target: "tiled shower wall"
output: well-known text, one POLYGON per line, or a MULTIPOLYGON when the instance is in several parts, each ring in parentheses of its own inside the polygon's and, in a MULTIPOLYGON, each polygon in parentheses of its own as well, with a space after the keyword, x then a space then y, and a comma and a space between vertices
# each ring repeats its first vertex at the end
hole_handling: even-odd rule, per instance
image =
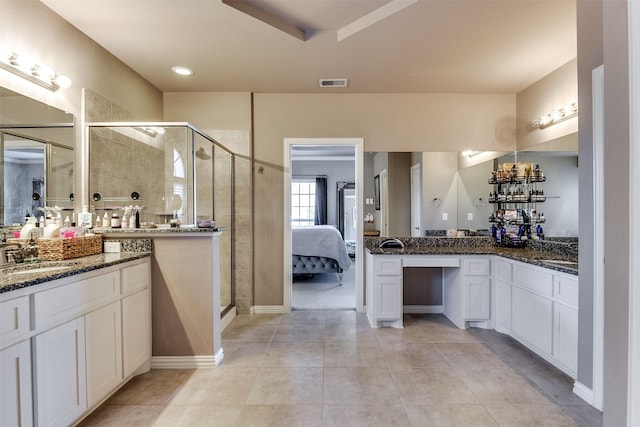
MULTIPOLYGON (((229 193, 232 187, 235 195, 233 219, 222 214, 215 218, 217 226, 234 226, 234 245, 231 244, 231 233, 224 233, 221 242, 222 266, 230 264, 229 258, 233 246, 235 262, 232 266, 235 292, 235 304, 239 313, 248 314, 253 303, 253 265, 252 190, 252 166, 250 130, 205 130, 207 134, 235 154, 235 178, 233 184, 222 181, 221 186, 213 189, 216 195, 216 200, 230 200, 229 193)), ((140 175, 134 175, 133 179, 141 190, 137 190, 145 199, 146 212, 153 212, 164 207, 151 205, 154 195, 163 191, 160 187, 165 182, 164 175, 160 174, 156 177, 150 177, 149 171, 164 171, 168 165, 158 151, 152 150, 150 146, 147 152, 132 150, 131 161, 136 167, 140 175)), ((85 90, 86 122, 136 121, 138 119, 106 98, 89 90, 85 90)), ((106 136, 102 136, 103 154, 113 165, 114 159, 109 160, 109 145, 111 140, 106 136)), ((232 300, 231 290, 229 286, 222 286, 221 298, 223 302, 232 300)), ((90 176, 90 183, 95 180, 106 179, 106 174, 111 172, 102 171, 101 176, 90 176)), ((130 194, 129 189, 122 186, 113 189, 125 195, 130 194)), ((223 283, 232 278, 229 271, 221 273, 223 283)), ((117 136, 117 143, 127 143, 121 136, 117 136)), ((114 164, 113 167, 121 167, 114 164)))

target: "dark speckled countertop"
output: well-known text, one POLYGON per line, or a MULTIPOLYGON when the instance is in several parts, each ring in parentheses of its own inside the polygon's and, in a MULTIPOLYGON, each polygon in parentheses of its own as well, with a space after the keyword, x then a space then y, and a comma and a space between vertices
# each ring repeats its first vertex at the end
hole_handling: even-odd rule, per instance
POLYGON ((573 275, 578 275, 578 255, 576 246, 557 242, 536 242, 522 248, 501 247, 493 245, 490 239, 473 237, 467 238, 400 238, 406 246, 402 249, 380 249, 378 246, 385 238, 365 238, 365 246, 369 252, 375 255, 495 255, 573 275))
POLYGON ((148 257, 152 254, 149 252, 123 252, 119 253, 104 253, 73 259, 61 261, 45 261, 34 263, 18 264, 0 267, 0 293, 3 293, 63 278, 138 259, 148 257), (22 273, 34 269, 40 270, 32 273, 22 273))

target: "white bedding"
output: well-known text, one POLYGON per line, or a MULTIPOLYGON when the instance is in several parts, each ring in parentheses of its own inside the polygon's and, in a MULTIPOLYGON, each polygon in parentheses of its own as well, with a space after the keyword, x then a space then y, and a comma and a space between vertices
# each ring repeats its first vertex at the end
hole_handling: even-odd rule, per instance
POLYGON ((306 256, 320 256, 335 259, 344 272, 351 266, 351 261, 347 252, 345 243, 338 229, 329 225, 317 225, 319 226, 299 227, 292 227, 292 254, 306 256))

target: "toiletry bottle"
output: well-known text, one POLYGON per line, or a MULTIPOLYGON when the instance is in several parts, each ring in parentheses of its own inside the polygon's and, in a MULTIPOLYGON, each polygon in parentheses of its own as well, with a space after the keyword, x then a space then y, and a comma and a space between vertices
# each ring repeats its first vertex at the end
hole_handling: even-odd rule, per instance
POLYGON ((121 223, 119 215, 117 213, 113 213, 111 219, 110 223, 112 228, 116 229, 117 228, 121 228, 121 223))
MULTIPOLYGON (((135 214, 131 214, 129 220, 129 222, 128 227, 131 229, 135 229, 136 227, 136 216, 135 214)), ((137 215, 137 210, 136 213, 137 215)))
POLYGON ((63 222, 63 227, 70 227, 71 223, 69 216, 66 216, 63 222))
POLYGON ((93 224, 92 222, 93 217, 92 215, 88 210, 88 205, 84 205, 83 208, 82 212, 78 215, 78 224, 83 228, 92 228, 93 224))
POLYGON ((101 228, 102 223, 101 218, 99 215, 96 215, 96 228, 101 228))
POLYGON ((121 226, 121 228, 128 228, 129 224, 129 220, 126 215, 126 212, 125 212, 122 217, 121 222, 120 220, 121 226))
POLYGON ((111 223, 107 212, 105 211, 102 221, 103 227, 105 228, 109 228, 111 223))

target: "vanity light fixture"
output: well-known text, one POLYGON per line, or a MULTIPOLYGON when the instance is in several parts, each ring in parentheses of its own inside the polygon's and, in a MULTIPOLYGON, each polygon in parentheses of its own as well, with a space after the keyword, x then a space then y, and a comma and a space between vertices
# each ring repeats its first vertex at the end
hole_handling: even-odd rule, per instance
POLYGON ((0 68, 3 69, 54 92, 61 88, 67 88, 71 85, 71 81, 68 77, 56 74, 55 70, 48 66, 37 63, 25 55, 17 53, 4 44, 0 44, 0 68))
POLYGON ((576 102, 566 105, 565 106, 549 113, 539 118, 532 121, 530 125, 532 129, 543 129, 566 120, 578 116, 578 106, 576 102))
POLYGON ((175 66, 170 69, 175 73, 181 76, 191 76, 195 74, 194 70, 190 68, 183 66, 175 66))

